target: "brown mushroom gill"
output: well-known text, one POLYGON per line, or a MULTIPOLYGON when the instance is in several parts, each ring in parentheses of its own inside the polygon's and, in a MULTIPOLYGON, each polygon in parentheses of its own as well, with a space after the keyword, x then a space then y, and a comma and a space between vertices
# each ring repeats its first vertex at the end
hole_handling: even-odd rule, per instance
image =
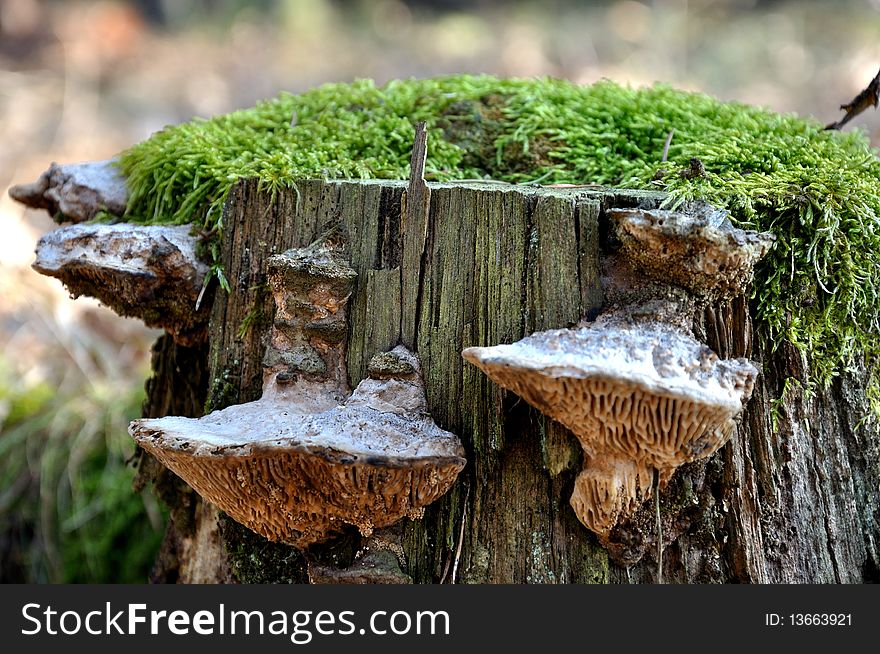
POLYGON ((757 371, 746 360, 723 360, 691 338, 662 323, 631 325, 603 324, 601 320, 592 326, 540 332, 510 345, 466 349, 462 356, 482 369, 493 381, 517 394, 544 413, 567 427, 577 436, 584 450, 584 468, 576 481, 571 503, 583 524, 601 536, 608 533, 622 515, 627 515, 649 497, 654 485, 654 470, 663 484, 679 465, 712 454, 731 436, 734 417, 749 398, 757 371))
POLYGON ((199 419, 172 417, 132 422, 130 432, 137 442, 185 480, 200 494, 236 520, 269 539, 306 547, 354 524, 365 534, 409 516, 418 517, 425 506, 446 493, 465 464, 463 448, 456 436, 439 428, 429 417, 418 358, 401 346, 373 358, 369 375, 352 393, 348 388, 345 365, 346 307, 355 276, 332 243, 321 243, 269 259, 269 279, 276 299, 276 319, 265 361, 264 393, 260 400, 219 410, 199 419))

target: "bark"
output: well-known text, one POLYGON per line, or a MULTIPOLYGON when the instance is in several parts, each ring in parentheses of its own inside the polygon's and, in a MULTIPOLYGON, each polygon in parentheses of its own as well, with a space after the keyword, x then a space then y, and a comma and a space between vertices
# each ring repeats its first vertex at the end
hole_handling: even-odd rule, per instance
MULTIPOLYGON (((216 292, 209 326, 208 403, 211 410, 259 398, 262 384, 262 362, 274 308, 266 283, 266 258, 292 247, 305 247, 329 227, 340 224, 357 278, 350 304, 347 370, 352 387, 365 377, 371 356, 402 343, 420 356, 431 414, 439 426, 461 436, 469 463, 450 492, 426 510, 423 520, 405 520, 388 539, 403 573, 385 576, 422 583, 651 582, 657 578, 655 517, 651 502, 613 531, 614 558, 576 518, 567 501, 581 466, 581 448, 572 435, 513 395, 502 391, 459 355, 464 347, 512 342, 538 330, 568 326, 602 308, 601 258, 608 248, 606 211, 611 208, 658 205, 659 195, 583 188, 553 189, 492 184, 435 184, 407 203, 405 182, 303 182, 293 191, 261 192, 256 181, 242 181, 233 188, 225 209, 222 261, 233 292, 216 292), (619 561, 640 561, 626 568, 619 561)), ((750 356, 761 371, 754 394, 731 441, 709 460, 684 465, 661 494, 665 582, 855 582, 880 580, 877 543, 880 538, 880 443, 858 372, 841 375, 832 387, 808 397, 795 387, 782 395, 786 377, 804 378, 810 365, 791 348, 772 349, 752 326, 747 301, 740 297, 694 315, 694 331, 723 357, 750 356)), ((355 531, 303 553, 265 540, 223 516, 216 521, 192 494, 181 493, 177 510, 186 506, 213 546, 175 547, 181 580, 205 579, 251 581, 305 581, 310 569, 312 581, 366 579, 352 564, 365 542, 355 531)), ((191 415, 167 404, 150 414, 191 415)), ((177 383, 173 374, 157 384, 177 383)), ((169 352, 156 361, 167 366, 169 352)))

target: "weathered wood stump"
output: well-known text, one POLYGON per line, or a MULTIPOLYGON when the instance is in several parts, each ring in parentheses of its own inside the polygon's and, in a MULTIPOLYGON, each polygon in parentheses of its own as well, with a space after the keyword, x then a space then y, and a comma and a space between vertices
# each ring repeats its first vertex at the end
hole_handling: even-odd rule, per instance
MULTIPOLYGON (((747 288, 686 306, 673 320, 724 359, 748 358, 759 371, 751 398, 724 447, 710 458, 684 464, 661 489, 659 529, 650 497, 598 539, 577 518, 568 501, 582 466, 582 447, 570 432, 495 384, 460 356, 464 348, 511 343, 540 330, 570 327, 616 303, 610 263, 621 249, 613 223, 621 208, 658 208, 663 195, 590 186, 562 188, 487 183, 425 184, 418 173, 409 181, 301 181, 295 188, 269 193, 255 180, 240 180, 232 189, 224 210, 220 261, 232 290, 198 288, 206 267, 196 259, 196 239, 183 228, 139 228, 78 226, 62 228, 40 242, 37 270, 59 277, 75 293, 95 294, 121 314, 135 314, 170 331, 156 344, 143 417, 198 415, 260 398, 265 379, 264 360, 276 312, 267 277, 267 259, 291 248, 304 248, 330 229, 342 235, 345 256, 357 277, 348 304, 346 371, 350 389, 366 378, 372 357, 401 344, 419 356, 430 413, 438 425, 462 438, 468 463, 450 492, 426 508, 424 516, 364 535, 353 529, 302 550, 264 539, 220 513, 147 454, 141 457, 138 484, 151 483, 172 512, 167 534, 152 577, 153 581, 366 583, 413 581, 419 583, 630 582, 880 582, 880 430, 866 400, 864 370, 852 369, 838 376, 829 388, 810 393, 789 381, 809 378, 810 360, 791 345, 771 346, 762 327, 752 325, 747 288), (660 576, 657 551, 664 551, 660 576)), ((15 199, 51 210, 76 205, 75 218, 86 219, 126 194, 122 178, 104 175, 106 164, 52 168, 37 183, 14 188, 15 199)), ((674 289, 696 283, 683 268, 658 281, 674 289)), ((424 165, 424 128, 417 132, 412 170, 424 165)), ((686 242, 676 255, 685 261, 694 254, 686 242)))
MULTIPOLYGON (((312 546, 306 553, 263 539, 213 510, 191 507, 198 499, 185 494, 190 522, 174 521, 170 541, 193 543, 185 553, 161 559, 186 569, 180 580, 303 581, 325 581, 411 579, 417 583, 650 582, 657 578, 654 506, 649 502, 612 530, 613 557, 577 519, 568 502, 581 462, 581 448, 570 432, 495 385, 460 357, 464 347, 510 343, 538 330, 571 326, 603 307, 602 259, 615 245, 609 242, 608 211, 613 208, 656 207, 663 198, 657 194, 586 187, 549 188, 483 183, 432 184, 415 191, 404 182, 308 181, 274 195, 260 190, 257 181, 243 180, 233 188, 225 208, 222 261, 232 292, 216 292, 208 329, 208 410, 258 399, 263 383, 263 358, 275 309, 266 279, 266 259, 293 247, 305 247, 328 228, 339 227, 357 279, 349 305, 347 369, 351 387, 365 378, 370 357, 402 344, 420 356, 430 412, 439 426, 461 436, 469 462, 451 491, 426 509, 422 520, 409 520, 366 539, 352 529, 328 543, 312 546), (364 558, 384 549, 395 553, 373 577, 353 572, 364 558)), ((678 470, 660 495, 664 580, 676 582, 857 582, 878 580, 880 441, 857 371, 840 376, 832 387, 809 397, 792 387, 782 396, 787 377, 803 378, 809 364, 792 348, 771 349, 751 323, 747 298, 741 296, 708 306, 689 318, 695 334, 723 358, 750 357, 760 371, 753 396, 728 444, 708 460, 690 463, 678 470)), ((162 394, 180 373, 170 369, 153 381, 151 396, 162 394)), ((156 578, 174 578, 168 568, 156 578)))

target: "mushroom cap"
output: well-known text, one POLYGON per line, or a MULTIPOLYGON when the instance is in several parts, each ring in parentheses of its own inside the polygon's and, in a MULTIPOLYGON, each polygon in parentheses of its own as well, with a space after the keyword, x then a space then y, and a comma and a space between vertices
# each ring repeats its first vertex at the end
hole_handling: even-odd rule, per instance
POLYGON ((627 324, 598 321, 592 325, 574 329, 560 329, 538 332, 512 344, 468 348, 463 351, 464 358, 483 369, 492 378, 500 376, 521 385, 529 382, 555 384, 555 380, 603 380, 611 384, 619 383, 659 395, 726 407, 738 412, 750 394, 756 371, 746 359, 722 360, 709 348, 671 326, 658 322, 647 322, 627 324))
POLYGON ((307 295, 316 307, 327 303, 327 310, 334 311, 346 303, 351 292, 357 274, 348 264, 340 245, 333 240, 337 236, 332 232, 324 235, 307 248, 297 248, 269 257, 266 263, 269 280, 277 299, 307 295))
POLYGON ((732 297, 742 293, 751 281, 755 264, 764 256, 775 240, 774 234, 743 230, 734 227, 725 212, 708 205, 700 205, 686 212, 682 211, 631 209, 613 209, 607 212, 615 226, 625 254, 639 274, 686 288, 697 296, 713 298, 732 297))
POLYGON ((126 210, 128 193, 125 179, 119 170, 115 159, 109 160, 61 165, 54 163, 34 182, 11 187, 9 193, 12 198, 32 208, 46 209, 50 215, 62 214, 65 220, 76 223, 92 220, 102 209, 121 216, 126 210))
POLYGON ((133 421, 137 428, 135 436, 139 441, 148 433, 159 437, 164 447, 202 457, 241 455, 270 450, 295 450, 345 461, 375 462, 385 466, 408 465, 421 459, 431 460, 460 459, 464 450, 455 435, 440 428, 427 416, 414 417, 361 405, 350 406, 340 405, 319 413, 303 413, 286 403, 280 403, 270 397, 220 410, 198 419, 174 416, 133 421))
POLYGON ((462 356, 482 369, 493 381, 523 397, 526 401, 570 429, 579 438, 586 452, 592 456, 608 452, 644 460, 661 470, 710 454, 728 439, 733 427, 731 420, 740 410, 751 394, 757 370, 745 359, 721 360, 709 348, 664 323, 616 323, 608 322, 575 329, 560 329, 536 333, 513 344, 465 349, 462 356))
POLYGON ((399 379, 389 379, 384 386, 368 379, 360 384, 348 403, 313 413, 269 388, 259 401, 229 407, 199 419, 172 417, 134 421, 129 431, 138 443, 189 483, 201 496, 220 507, 234 519, 267 538, 305 547, 343 529, 346 524, 355 525, 364 533, 392 524, 407 515, 417 517, 425 506, 446 493, 465 464, 464 450, 457 436, 438 427, 425 412, 413 412, 412 388, 398 388, 399 379), (398 389, 401 395, 402 407, 394 401, 398 389))
POLYGON ((150 327, 163 327, 181 344, 192 345, 205 339, 209 309, 207 302, 199 312, 195 308, 208 268, 196 255, 196 239, 190 235, 191 226, 148 225, 114 224, 80 224, 63 226, 44 235, 37 244, 35 261, 31 266, 39 273, 60 279, 74 296, 85 295, 97 298, 120 315, 139 317, 150 327))

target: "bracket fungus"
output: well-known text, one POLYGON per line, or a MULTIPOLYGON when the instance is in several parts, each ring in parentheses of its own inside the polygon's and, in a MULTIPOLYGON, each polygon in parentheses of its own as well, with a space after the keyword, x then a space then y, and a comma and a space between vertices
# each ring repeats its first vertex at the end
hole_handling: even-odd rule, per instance
POLYGON ((720 360, 710 349, 665 323, 619 321, 605 317, 579 329, 560 329, 536 333, 513 344, 467 349, 462 354, 501 386, 513 391, 545 414, 566 426, 578 437, 584 450, 584 470, 578 475, 571 503, 582 523, 601 536, 608 533, 622 514, 629 513, 651 494, 656 469, 663 484, 679 465, 714 453, 732 433, 734 416, 739 413, 751 393, 757 371, 746 360, 720 360))
POLYGON ((37 272, 60 279, 74 297, 85 295, 95 297, 121 315, 141 318, 148 326, 165 328, 177 342, 183 345, 192 345, 205 339, 209 310, 207 306, 196 309, 197 301, 209 268, 196 257, 196 238, 189 235, 189 226, 137 226, 121 223, 117 224, 80 224, 63 226, 43 236, 36 246, 36 260, 32 266, 37 272))
POLYGON ((346 307, 356 275, 343 260, 339 245, 330 239, 268 259, 268 275, 276 303, 276 317, 265 359, 263 395, 259 400, 222 409, 199 419, 171 417, 133 421, 129 431, 138 443, 191 485, 203 497, 263 537, 305 548, 355 524, 365 536, 406 516, 419 517, 424 507, 448 491, 465 464, 463 447, 456 436, 439 428, 429 416, 418 358, 401 346, 372 358, 368 376, 351 393, 348 386, 345 359, 347 331, 346 307))
POLYGON ((776 238, 771 234, 744 230, 733 227, 725 211, 701 203, 688 212, 662 210, 628 209, 612 209, 608 211, 624 256, 630 265, 641 274, 650 276, 658 281, 682 287, 697 297, 707 300, 733 297, 744 292, 752 278, 754 265, 765 255, 776 238))
POLYGON ((745 358, 723 360, 690 334, 681 308, 742 294, 750 282, 753 266, 773 243, 772 235, 741 231, 730 225, 725 213, 703 209, 688 213, 634 209, 609 211, 621 249, 605 258, 603 281, 607 293, 624 302, 606 308, 594 322, 582 321, 576 328, 537 332, 515 343, 465 349, 462 355, 501 386, 514 392, 541 411, 570 429, 580 441, 584 452, 583 470, 577 478, 570 502, 580 521, 606 543, 617 522, 637 510, 659 484, 664 485, 680 465, 711 455, 728 441, 735 428, 734 420, 751 396, 758 370, 745 358))
POLYGON ((116 215, 123 215, 127 207, 128 192, 125 180, 118 169, 116 160, 110 160, 61 165, 53 163, 35 182, 17 185, 10 188, 9 193, 12 198, 32 208, 47 210, 53 216, 61 215, 65 221, 76 223, 92 220, 99 212, 105 210, 116 215))

